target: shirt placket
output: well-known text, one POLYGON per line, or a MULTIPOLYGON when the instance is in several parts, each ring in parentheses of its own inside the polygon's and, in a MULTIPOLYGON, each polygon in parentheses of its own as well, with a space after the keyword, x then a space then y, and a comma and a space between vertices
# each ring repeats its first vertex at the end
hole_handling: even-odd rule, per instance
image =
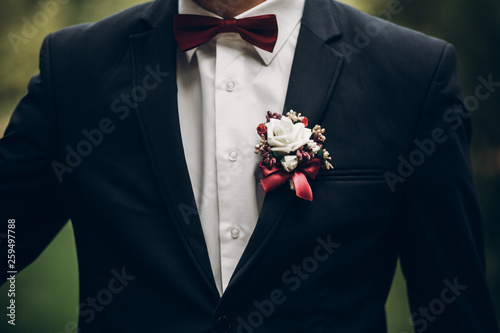
POLYGON ((241 114, 238 114, 239 108, 244 101, 244 59, 241 55, 241 48, 235 47, 238 41, 225 38, 217 39, 216 58, 215 95, 216 134, 217 174, 219 206, 219 228, 221 263, 222 283, 224 290, 227 285, 235 267, 245 247, 248 236, 245 231, 242 219, 237 219, 241 211, 242 196, 241 189, 245 186, 242 182, 244 176, 241 172, 241 157, 242 153, 238 144, 241 140, 241 133, 238 126, 238 122, 242 121, 241 114))

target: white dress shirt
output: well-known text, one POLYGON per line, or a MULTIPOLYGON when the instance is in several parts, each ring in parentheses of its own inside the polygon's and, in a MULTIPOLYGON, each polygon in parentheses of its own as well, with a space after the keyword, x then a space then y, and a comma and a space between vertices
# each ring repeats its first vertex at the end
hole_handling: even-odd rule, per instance
MULTIPOLYGON (((261 156, 254 154, 254 146, 260 141, 255 128, 264 121, 267 110, 282 113, 305 0, 269 0, 237 16, 238 18, 269 14, 276 14, 278 23, 278 40, 272 53, 260 49, 246 42, 236 33, 222 33, 205 44, 186 52, 178 51, 177 70, 178 100, 181 134, 189 173, 215 280, 220 294, 225 290, 256 225, 263 199, 262 188, 260 184, 261 175, 258 166, 261 156)), ((192 0, 179 0, 179 13, 219 17, 198 5, 192 0)))

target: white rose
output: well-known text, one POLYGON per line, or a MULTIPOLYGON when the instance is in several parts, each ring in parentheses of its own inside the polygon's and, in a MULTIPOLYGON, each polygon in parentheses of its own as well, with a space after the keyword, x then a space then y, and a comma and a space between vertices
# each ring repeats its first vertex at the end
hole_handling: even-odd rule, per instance
POLYGON ((287 172, 291 172, 297 167, 298 163, 298 159, 296 155, 286 155, 280 161, 283 167, 287 172))
POLYGON ((311 129, 305 128, 304 123, 298 123, 294 124, 290 119, 283 116, 281 120, 275 119, 270 119, 270 122, 266 123, 266 126, 268 130, 267 135, 267 141, 272 150, 279 155, 286 155, 293 151, 295 151, 309 142, 312 133, 311 129))

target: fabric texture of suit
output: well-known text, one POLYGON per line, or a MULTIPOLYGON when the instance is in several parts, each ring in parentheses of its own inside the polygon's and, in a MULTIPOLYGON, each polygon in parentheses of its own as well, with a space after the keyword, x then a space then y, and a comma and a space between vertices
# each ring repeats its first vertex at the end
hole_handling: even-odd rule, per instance
POLYGON ((17 264, 20 270, 35 259, 70 218, 73 223, 78 258, 81 302, 107 288, 121 276, 124 287, 101 312, 80 314, 82 333, 135 332, 289 332, 386 332, 385 303, 399 256, 403 267, 416 328, 430 332, 498 332, 485 277, 481 223, 469 158, 470 122, 462 100, 453 47, 443 41, 379 20, 332 0, 307 0, 287 94, 285 110, 294 109, 327 129, 326 147, 333 156, 334 170, 322 171, 311 184, 315 201, 306 203, 284 186, 267 194, 255 231, 222 298, 218 297, 184 158, 177 111, 176 70, 176 47, 172 30, 177 1, 159 0, 137 6, 98 22, 63 29, 48 36, 42 45, 39 74, 30 81, 28 92, 15 111, 0 145, 0 218, 16 218, 17 264), (446 308, 431 320, 418 312, 438 298, 446 308))

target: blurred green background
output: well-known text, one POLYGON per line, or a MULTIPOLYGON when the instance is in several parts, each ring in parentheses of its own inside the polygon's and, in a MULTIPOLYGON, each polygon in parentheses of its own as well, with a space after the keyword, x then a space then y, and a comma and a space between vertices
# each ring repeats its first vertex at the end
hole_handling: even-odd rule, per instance
MULTIPOLYGON (((412 0, 373 0, 369 1, 346 0, 343 1, 364 11, 391 21, 449 41, 456 47, 463 87, 464 96, 474 96, 479 76, 486 78, 491 74, 495 82, 500 81, 500 1, 496 0, 412 0)), ((0 134, 4 131, 15 105, 25 93, 28 79, 37 72, 39 47, 45 35, 66 26, 95 20, 144 1, 124 0, 1 0, 0 8, 0 134), (50 1, 58 3, 51 15, 41 15, 42 5, 50 1), (32 23, 35 29, 22 31, 26 22, 32 23)), ((45 332, 50 333, 75 332, 71 322, 77 322, 78 284, 75 247, 71 224, 69 223, 37 261, 17 276, 16 294, 17 318, 15 327, 8 325, 3 310, 0 319, 0 332, 16 332, 20 333, 45 332)), ((499 319, 500 313, 500 185, 500 87, 488 99, 481 101, 479 107, 473 114, 473 133, 472 156, 477 187, 484 217, 484 230, 486 247, 488 279, 499 319)), ((407 303, 404 280, 398 269, 387 305, 389 333, 408 333, 413 332, 407 303)), ((0 308, 4 309, 7 305, 7 286, 0 287, 0 308)))

